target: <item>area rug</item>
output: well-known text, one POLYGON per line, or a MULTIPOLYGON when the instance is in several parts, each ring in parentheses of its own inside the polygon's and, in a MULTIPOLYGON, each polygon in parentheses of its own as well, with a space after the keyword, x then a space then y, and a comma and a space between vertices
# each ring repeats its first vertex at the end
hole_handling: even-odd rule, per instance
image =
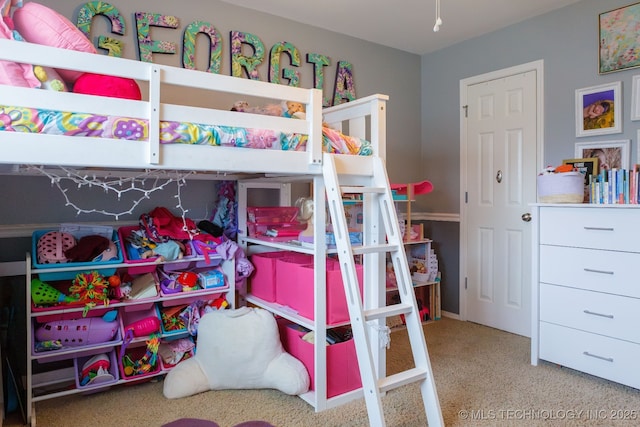
MULTIPOLYGON (((177 420, 163 425, 162 427, 220 427, 218 424, 212 421, 190 418, 182 418, 177 420)), ((263 421, 249 421, 238 424, 233 427, 276 427, 271 424, 263 421)))

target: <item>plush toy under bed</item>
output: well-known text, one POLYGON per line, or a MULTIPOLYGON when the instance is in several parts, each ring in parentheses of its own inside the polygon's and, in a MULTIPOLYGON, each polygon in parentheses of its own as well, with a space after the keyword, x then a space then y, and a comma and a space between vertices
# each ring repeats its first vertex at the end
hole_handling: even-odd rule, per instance
POLYGON ((250 389, 273 388, 291 395, 298 395, 308 391, 310 383, 309 375, 302 363, 283 350, 275 318, 270 312, 259 308, 242 307, 234 310, 224 310, 207 313, 199 320, 197 345, 195 356, 180 363, 168 373, 164 381, 163 395, 169 399, 185 397, 211 390, 234 389, 250 389))

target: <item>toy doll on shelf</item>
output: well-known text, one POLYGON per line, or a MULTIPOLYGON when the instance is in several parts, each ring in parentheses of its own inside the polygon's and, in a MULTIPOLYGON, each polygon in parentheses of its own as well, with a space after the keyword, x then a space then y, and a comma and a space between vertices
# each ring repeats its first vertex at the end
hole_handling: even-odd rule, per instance
POLYGON ((181 242, 174 240, 169 240, 169 241, 162 243, 157 244, 154 248, 146 251, 142 253, 141 258, 145 259, 156 256, 158 257, 156 261, 160 263, 160 262, 171 261, 178 259, 182 259, 184 255, 185 250, 185 246, 181 242))
POLYGON ((313 243, 314 239, 314 224, 313 220, 314 210, 314 203, 312 198, 301 197, 296 200, 295 206, 298 207, 299 211, 297 219, 304 224, 306 222, 307 226, 304 230, 299 233, 298 240, 301 242, 313 243))

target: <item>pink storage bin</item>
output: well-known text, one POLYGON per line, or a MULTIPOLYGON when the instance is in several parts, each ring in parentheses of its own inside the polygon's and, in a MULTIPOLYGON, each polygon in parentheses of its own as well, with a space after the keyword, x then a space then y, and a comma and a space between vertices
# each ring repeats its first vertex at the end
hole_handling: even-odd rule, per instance
MULTIPOLYGON (((131 257, 129 251, 127 250, 129 245, 127 239, 132 231, 139 229, 139 226, 123 226, 118 229, 118 234, 121 252, 123 256, 123 260, 125 264, 130 264, 131 266, 127 267, 128 273, 132 275, 138 275, 154 271, 158 264, 144 265, 139 265, 145 263, 153 263, 158 257, 152 257, 145 259, 131 257)), ((189 241, 185 246, 185 252, 182 260, 168 264, 172 266, 173 269, 179 269, 188 268, 197 256, 193 247, 189 241)))
MULTIPOLYGON (((68 306, 55 306, 44 308, 32 306, 32 314, 36 315, 35 320, 40 323, 44 323, 58 320, 73 319, 78 318, 82 316, 82 312, 79 308, 84 307, 85 303, 74 304, 68 304, 69 308, 79 309, 78 310, 65 312, 66 313, 49 314, 45 314, 54 310, 59 310, 62 308, 68 306)), ((90 309, 88 313, 91 317, 98 316, 102 316, 108 312, 113 310, 113 308, 109 306, 98 305, 94 308, 90 309)), ((110 303, 118 303, 119 301, 115 300, 111 300, 110 303)))
POLYGON ((124 264, 131 264, 132 266, 127 268, 129 274, 134 275, 138 275, 148 273, 154 271, 156 267, 156 264, 148 265, 138 265, 136 264, 147 263, 155 261, 157 257, 154 257, 146 259, 136 259, 129 256, 128 248, 129 244, 127 239, 133 230, 139 229, 139 226, 123 226, 118 229, 119 240, 121 247, 121 251, 123 255, 124 264))
POLYGON ((74 363, 76 384, 76 388, 89 391, 99 389, 106 390, 108 385, 117 383, 119 379, 119 371, 118 366, 117 353, 115 349, 112 349, 107 351, 101 352, 106 354, 109 360, 109 366, 107 370, 112 377, 111 379, 106 375, 101 377, 97 377, 92 381, 83 385, 82 369, 85 363, 92 359, 95 355, 76 357, 74 359, 74 363))
POLYGON ((268 252, 251 255, 250 260, 254 266, 255 270, 249 281, 249 287, 251 294, 268 302, 277 302, 277 279, 276 274, 278 261, 286 259, 301 259, 304 263, 313 262, 312 256, 308 255, 285 251, 279 251, 275 252, 268 252))
POLYGON ((161 321, 154 304, 150 309, 136 311, 122 312, 120 317, 121 323, 121 333, 123 337, 126 337, 127 330, 133 329, 134 339, 138 341, 146 338, 153 333, 161 331, 161 321))
POLYGON ((124 364, 123 359, 126 355, 133 361, 137 361, 143 357, 147 350, 146 342, 140 342, 138 343, 131 343, 126 346, 124 345, 119 348, 118 355, 118 363, 120 378, 131 383, 135 383, 148 380, 153 376, 161 372, 161 366, 160 357, 157 357, 154 365, 150 367, 149 371, 147 372, 136 374, 127 374, 124 364))
POLYGON ((307 225, 298 222, 292 223, 273 223, 263 224, 248 222, 247 225, 249 237, 271 237, 280 240, 297 240, 300 232, 306 229, 307 225), (269 230, 275 233, 272 235, 266 232, 269 230))
MULTIPOLYGON (((295 265, 290 263, 281 265, 285 270, 281 273, 285 277, 290 277, 296 279, 277 281, 278 295, 286 296, 282 304, 288 306, 297 312, 301 316, 311 320, 314 320, 314 265, 295 265)), ((327 309, 326 313, 327 325, 349 322, 349 314, 339 262, 327 258, 326 267, 326 303, 327 309)), ((363 268, 361 264, 356 264, 356 270, 361 296, 363 289, 363 268)))
POLYGON ((284 223, 290 223, 297 222, 298 208, 291 206, 282 206, 278 207, 247 207, 247 218, 248 222, 263 224, 284 223))
MULTIPOLYGON (((179 364, 191 358, 195 355, 195 346, 187 352, 186 351, 180 360, 176 364, 172 364, 164 359, 161 355, 161 351, 159 351, 159 357, 161 365, 161 370, 166 372, 172 369, 179 364)), ((161 341, 161 347, 168 342, 176 342, 177 340, 172 339, 171 341, 165 340, 161 341)), ((193 343, 193 339, 190 337, 178 338, 180 339, 189 340, 193 343)))
MULTIPOLYGON (((354 341, 352 339, 347 341, 326 346, 327 370, 327 399, 362 387, 354 341)), ((301 339, 307 332, 299 330, 299 326, 280 318, 278 322, 281 340, 285 350, 294 357, 302 362, 309 374, 311 382, 309 390, 315 390, 314 357, 314 345, 301 339)))

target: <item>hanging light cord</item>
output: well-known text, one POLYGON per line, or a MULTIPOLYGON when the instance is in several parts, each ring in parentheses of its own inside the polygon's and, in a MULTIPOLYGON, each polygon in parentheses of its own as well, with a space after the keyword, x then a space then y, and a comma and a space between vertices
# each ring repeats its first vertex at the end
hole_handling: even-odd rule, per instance
POLYGON ((434 32, 438 32, 442 23, 442 21, 440 15, 440 0, 435 0, 436 2, 436 20, 433 29, 434 32))

